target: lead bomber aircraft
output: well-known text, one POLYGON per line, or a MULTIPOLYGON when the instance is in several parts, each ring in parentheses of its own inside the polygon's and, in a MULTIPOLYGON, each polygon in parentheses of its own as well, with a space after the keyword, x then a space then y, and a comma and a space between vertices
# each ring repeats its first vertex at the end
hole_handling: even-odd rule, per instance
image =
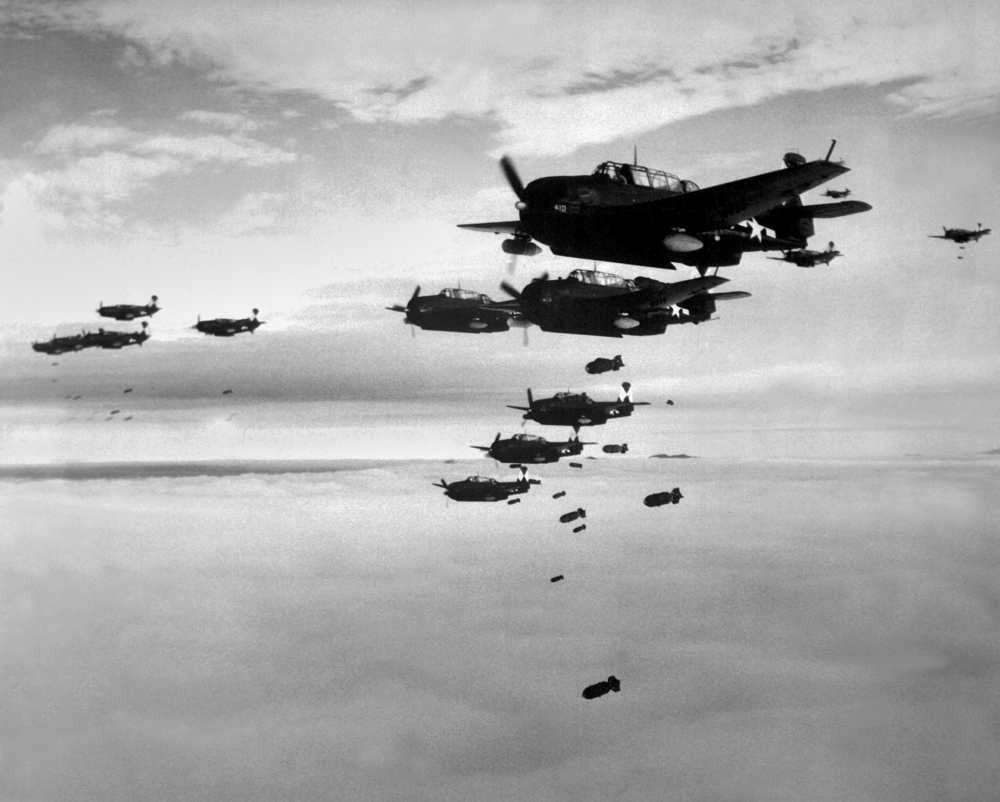
POLYGON ((737 265, 745 251, 790 250, 805 247, 814 232, 813 219, 838 217, 871 210, 871 205, 853 200, 804 206, 799 195, 849 171, 842 163, 829 161, 836 139, 823 159, 809 162, 797 152, 785 153, 783 169, 702 189, 693 182, 659 170, 609 161, 599 164, 591 175, 542 177, 524 186, 510 158, 504 155, 499 164, 517 198, 518 220, 458 225, 464 229, 511 235, 501 245, 506 254, 531 256, 542 252, 535 240, 549 246, 554 255, 675 270, 674 262, 694 266, 703 274, 709 268, 737 265))

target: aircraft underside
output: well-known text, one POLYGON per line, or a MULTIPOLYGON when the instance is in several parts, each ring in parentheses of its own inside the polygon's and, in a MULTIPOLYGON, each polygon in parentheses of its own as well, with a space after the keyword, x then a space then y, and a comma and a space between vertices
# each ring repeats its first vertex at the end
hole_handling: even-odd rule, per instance
MULTIPOLYGON (((554 255, 598 261, 673 270, 678 263, 701 269, 739 265, 743 252, 750 251, 777 250, 800 247, 806 243, 765 236, 761 239, 750 239, 740 231, 725 230, 688 236, 685 243, 701 243, 695 250, 673 250, 663 243, 674 232, 668 232, 662 237, 650 237, 649 232, 634 235, 618 226, 597 226, 592 218, 581 218, 578 225, 568 225, 564 217, 557 224, 534 224, 528 229, 534 239, 548 246, 554 255)), ((691 247, 685 244, 679 247, 691 247)))

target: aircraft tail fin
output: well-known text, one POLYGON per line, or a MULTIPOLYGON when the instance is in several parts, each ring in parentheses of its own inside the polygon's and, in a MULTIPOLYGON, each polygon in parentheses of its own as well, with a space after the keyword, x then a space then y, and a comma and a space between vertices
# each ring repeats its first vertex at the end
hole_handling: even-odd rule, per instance
POLYGON ((631 384, 628 382, 624 382, 621 387, 622 388, 619 394, 619 402, 625 402, 632 403, 633 399, 631 389, 631 384))
POLYGON ((614 370, 619 368, 624 367, 624 363, 623 363, 621 355, 617 355, 613 358, 614 370))

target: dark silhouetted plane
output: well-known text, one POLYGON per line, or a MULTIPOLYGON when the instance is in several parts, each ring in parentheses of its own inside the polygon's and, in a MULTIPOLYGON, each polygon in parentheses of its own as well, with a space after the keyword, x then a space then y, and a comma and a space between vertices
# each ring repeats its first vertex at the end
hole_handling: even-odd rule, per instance
POLYGON ((49 341, 41 342, 33 342, 32 347, 34 351, 51 355, 79 351, 89 347, 93 347, 93 344, 86 339, 88 335, 85 332, 78 335, 71 335, 63 337, 53 336, 49 341))
POLYGON ((926 235, 931 238, 936 238, 947 239, 960 244, 964 244, 973 241, 977 241, 983 236, 991 234, 991 228, 983 229, 981 223, 977 223, 977 230, 969 230, 958 228, 951 229, 943 227, 944 235, 926 235))
POLYGON ((799 195, 849 171, 842 163, 830 162, 835 140, 824 159, 809 162, 798 153, 785 153, 783 169, 701 189, 693 182, 659 170, 610 161, 598 165, 591 175, 542 177, 524 186, 509 156, 501 158, 500 166, 516 197, 519 220, 459 225, 465 229, 511 235, 501 246, 507 254, 532 256, 542 251, 533 239, 548 245, 554 255, 669 269, 677 262, 705 269, 738 264, 745 251, 782 250, 805 247, 814 233, 813 220, 854 214, 871 209, 870 205, 855 201, 803 206, 799 195))
POLYGON ((440 483, 433 483, 433 486, 442 488, 445 495, 454 500, 464 502, 493 502, 505 500, 510 496, 529 492, 531 484, 540 484, 539 480, 529 479, 527 467, 521 466, 521 475, 517 480, 505 482, 488 477, 471 476, 464 480, 449 483, 442 479, 440 483))
POLYGON ((518 433, 507 439, 500 439, 499 432, 490 447, 472 446, 474 448, 487 452, 487 456, 504 463, 556 463, 562 456, 574 456, 582 453, 583 446, 595 443, 582 442, 576 437, 567 441, 548 441, 543 437, 525 433, 518 433))
POLYGON ((494 303, 489 296, 469 290, 454 288, 445 288, 438 295, 421 296, 418 285, 406 306, 397 304, 385 309, 405 313, 404 323, 427 330, 472 333, 491 333, 509 330, 512 317, 516 319, 520 317, 517 311, 491 311, 487 308, 494 303))
POLYGON ((526 412, 522 418, 532 420, 544 425, 571 426, 577 431, 582 426, 602 425, 610 419, 630 416, 636 406, 649 405, 649 402, 633 402, 630 383, 624 382, 617 401, 595 401, 584 393, 578 394, 566 392, 557 393, 552 397, 538 400, 534 399, 530 387, 527 392, 528 407, 508 405, 508 407, 526 412))
POLYGON ((198 322, 192 328, 196 329, 205 334, 220 337, 231 337, 238 333, 247 332, 253 333, 265 321, 259 321, 257 317, 259 310, 255 308, 252 310, 254 318, 234 319, 215 319, 202 321, 199 316, 198 322))
POLYGON ((142 320, 140 331, 132 332, 112 331, 101 328, 95 333, 88 333, 84 336, 89 345, 100 348, 117 350, 130 345, 142 345, 150 336, 147 330, 148 322, 142 320))
POLYGON ((705 322, 714 314, 716 301, 750 297, 746 292, 711 293, 707 291, 729 281, 721 276, 709 276, 669 283, 641 276, 631 280, 606 272, 579 269, 572 271, 566 279, 549 279, 547 275, 533 280, 520 291, 504 282, 500 285, 514 300, 495 304, 490 308, 519 311, 525 320, 549 332, 611 337, 656 335, 664 333, 668 325, 705 322))
POLYGON ((790 262, 800 267, 807 268, 815 267, 820 264, 829 264, 834 258, 844 255, 839 251, 834 249, 834 243, 830 242, 827 250, 822 252, 809 250, 786 251, 781 258, 775 257, 768 257, 769 259, 790 262))
POLYGON ((102 301, 96 311, 100 316, 112 318, 121 321, 126 321, 145 316, 151 316, 161 309, 157 305, 158 296, 152 295, 150 304, 142 305, 119 304, 105 306, 102 301))

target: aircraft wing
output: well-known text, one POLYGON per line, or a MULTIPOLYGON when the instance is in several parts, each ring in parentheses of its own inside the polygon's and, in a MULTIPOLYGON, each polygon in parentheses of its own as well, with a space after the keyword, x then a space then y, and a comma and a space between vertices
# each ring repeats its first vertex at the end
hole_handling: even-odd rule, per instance
POLYGON ((522 225, 519 219, 518 221, 507 221, 483 223, 463 224, 458 225, 459 228, 497 234, 514 234, 522 225))
MULTIPOLYGON (((636 220, 647 218, 654 224, 660 217, 669 217, 672 224, 690 231, 705 231, 733 225, 757 216, 850 170, 846 166, 833 162, 817 160, 687 193, 675 195, 654 201, 609 210, 608 214, 618 215, 636 220)), ((843 205, 852 205, 860 202, 848 202, 843 205)), ((822 204, 835 207, 842 204, 822 204)))
POLYGON ((826 219, 840 217, 859 213, 871 210, 872 205, 859 201, 844 201, 836 203, 817 204, 791 208, 784 211, 784 215, 793 215, 804 218, 822 218, 826 219))

